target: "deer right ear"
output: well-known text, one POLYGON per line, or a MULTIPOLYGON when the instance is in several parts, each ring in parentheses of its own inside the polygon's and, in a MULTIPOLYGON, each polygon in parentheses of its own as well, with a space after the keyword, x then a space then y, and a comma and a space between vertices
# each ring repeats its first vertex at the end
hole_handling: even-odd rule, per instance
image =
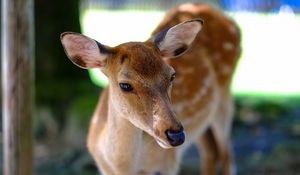
POLYGON ((71 32, 66 32, 61 34, 61 41, 64 48, 65 52, 70 60, 76 65, 82 68, 88 69, 91 68, 98 68, 106 65, 107 58, 110 52, 108 47, 103 45, 92 39, 86 36, 77 33, 71 32))
POLYGON ((168 29, 166 29, 156 35, 153 39, 153 41, 155 44, 159 49, 161 53, 161 56, 165 58, 171 58, 179 56, 185 52, 191 45, 198 33, 201 29, 204 22, 200 19, 194 19, 176 25, 168 29))

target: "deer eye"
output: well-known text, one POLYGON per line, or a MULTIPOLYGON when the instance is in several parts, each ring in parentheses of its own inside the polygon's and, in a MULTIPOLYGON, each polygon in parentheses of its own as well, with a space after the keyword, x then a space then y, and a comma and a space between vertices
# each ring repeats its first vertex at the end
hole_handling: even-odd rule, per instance
POLYGON ((134 89, 133 88, 129 83, 119 83, 119 85, 122 91, 129 92, 130 92, 134 89))
POLYGON ((176 76, 175 72, 174 75, 173 73, 170 79, 171 84, 174 80, 176 76))

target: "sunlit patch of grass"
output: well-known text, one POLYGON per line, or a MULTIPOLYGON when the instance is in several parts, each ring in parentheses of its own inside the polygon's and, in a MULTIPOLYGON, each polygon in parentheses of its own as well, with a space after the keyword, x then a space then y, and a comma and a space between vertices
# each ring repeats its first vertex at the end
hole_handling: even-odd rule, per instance
MULTIPOLYGON (((300 54, 299 50, 300 32, 300 17, 292 14, 272 14, 250 13, 231 13, 230 16, 236 20, 240 27, 242 32, 242 56, 235 74, 232 86, 232 89, 235 94, 253 94, 275 95, 273 94, 289 95, 300 94, 300 54)), ((90 9, 84 12, 82 18, 83 33, 96 39, 103 44, 114 46, 120 43, 130 41, 145 41, 162 18, 165 12, 160 11, 136 11, 132 10, 120 11, 111 11, 90 9)), ((90 70, 91 79, 96 84, 103 87, 107 85, 107 81, 103 75, 101 75, 99 70, 90 70)))

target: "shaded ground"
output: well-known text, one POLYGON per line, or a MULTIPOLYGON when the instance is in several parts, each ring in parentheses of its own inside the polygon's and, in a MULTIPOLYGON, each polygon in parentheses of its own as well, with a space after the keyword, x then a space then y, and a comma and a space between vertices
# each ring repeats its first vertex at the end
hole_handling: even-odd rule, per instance
MULTIPOLYGON (((277 98, 243 97, 236 97, 236 102, 237 110, 234 123, 233 134, 234 149, 238 172, 238 174, 247 175, 270 175, 280 175, 284 174, 292 175, 300 174, 300 98, 290 97, 292 98, 277 98)), ((85 147, 85 142, 86 130, 79 130, 78 124, 71 120, 67 128, 62 131, 55 131, 52 127, 56 128, 50 119, 45 121, 49 125, 47 131, 54 131, 45 138, 40 136, 36 139, 35 150, 36 175, 93 175, 97 174, 97 170, 92 160, 85 147)), ((182 167, 181 175, 190 175, 199 174, 199 166, 200 164, 197 151, 195 147, 191 147, 185 155, 182 167)), ((95 104, 86 104, 83 102, 76 102, 73 110, 75 110, 77 105, 88 107, 95 104)), ((44 110, 43 115, 48 114, 44 110)), ((2 167, 2 155, 0 161, 2 167)))
MULTIPOLYGON (((233 135, 234 150, 238 173, 244 175, 270 175, 292 175, 300 174, 300 103, 299 99, 295 98, 279 99, 278 98, 272 99, 264 98, 256 99, 252 97, 241 97, 237 99, 237 115, 234 122, 233 135)), ((197 150, 193 148, 189 150, 186 156, 187 162, 184 166, 188 167, 180 174, 185 175, 198 174, 198 159, 195 155, 197 150)))

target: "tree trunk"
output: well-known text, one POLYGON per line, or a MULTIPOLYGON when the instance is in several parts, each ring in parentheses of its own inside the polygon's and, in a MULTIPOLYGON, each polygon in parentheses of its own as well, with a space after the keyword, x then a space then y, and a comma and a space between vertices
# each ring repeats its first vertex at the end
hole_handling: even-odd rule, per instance
POLYGON ((33 0, 2 0, 2 81, 3 127, 3 137, 4 145, 3 149, 4 155, 4 175, 32 175, 32 135, 31 120, 33 104, 33 80, 34 54, 33 50, 34 46, 33 37, 33 0))

